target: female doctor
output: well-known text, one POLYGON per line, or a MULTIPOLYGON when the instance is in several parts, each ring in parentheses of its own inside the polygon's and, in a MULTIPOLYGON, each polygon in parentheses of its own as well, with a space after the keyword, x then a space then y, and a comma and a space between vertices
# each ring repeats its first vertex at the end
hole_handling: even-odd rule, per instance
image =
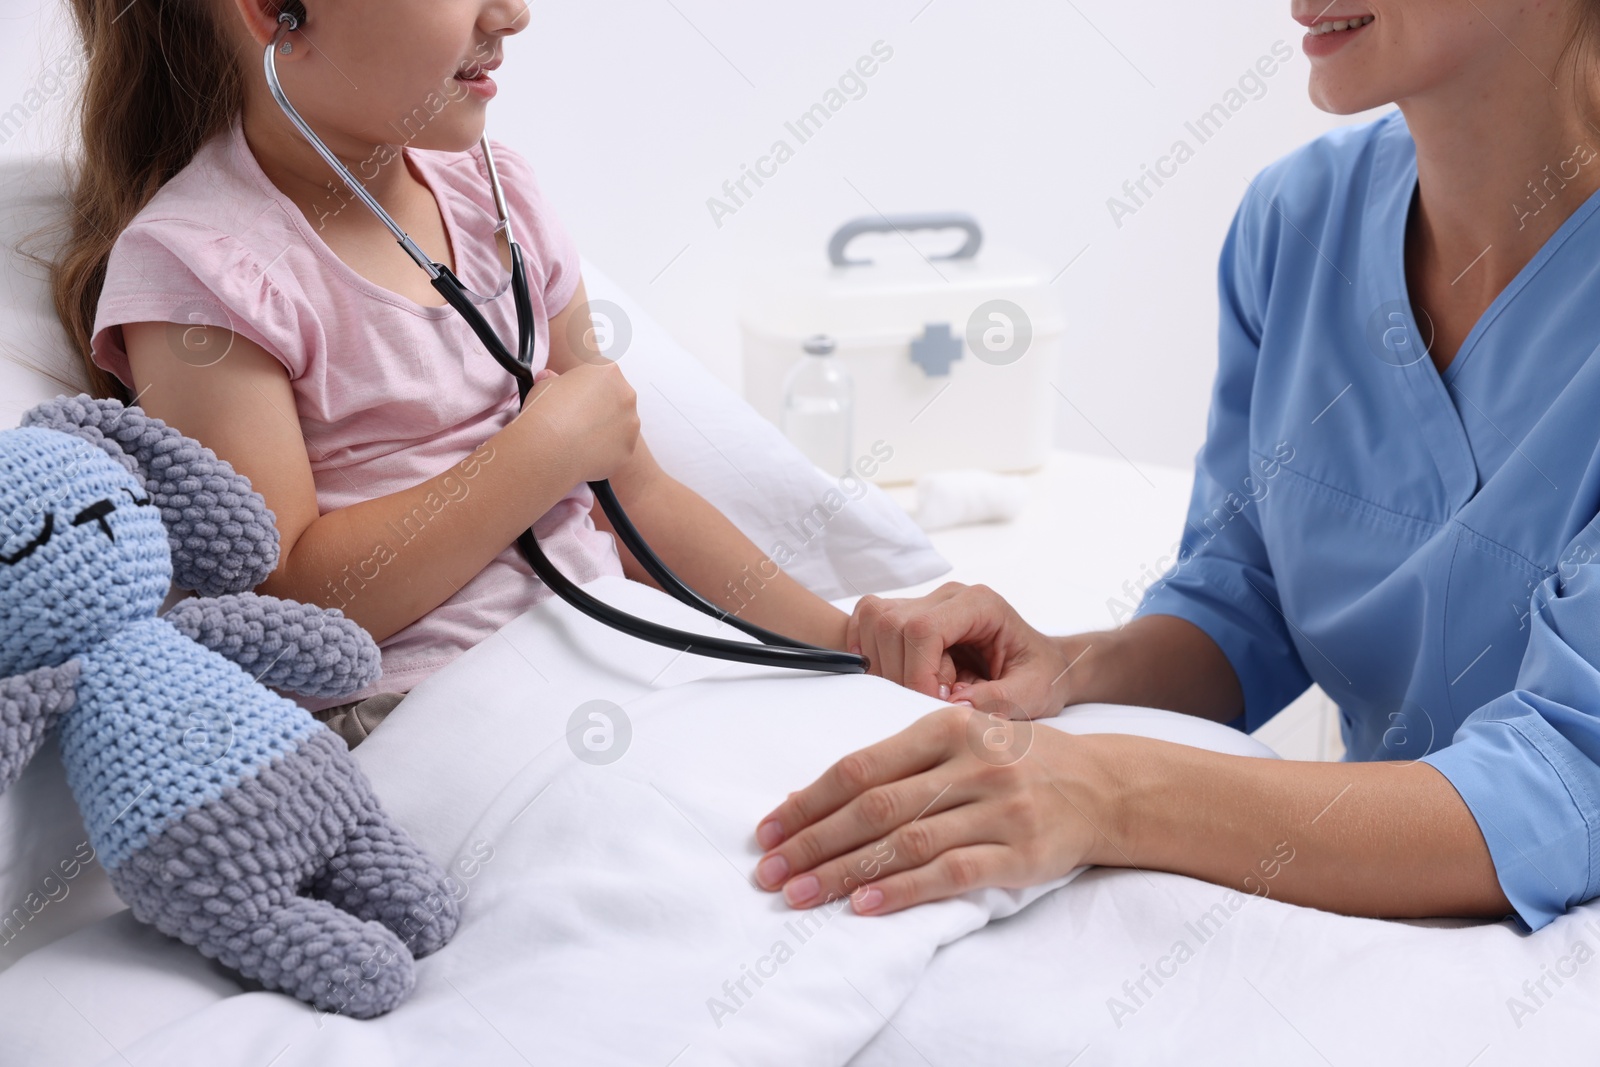
POLYGON ((1293 0, 1316 105, 1335 114, 1398 103, 1383 119, 1330 132, 1269 166, 1249 183, 1220 253, 1220 360, 1179 557, 1121 629, 1056 638, 1038 633, 989 589, 950 584, 919 600, 863 599, 849 632, 883 677, 975 708, 947 707, 840 761, 760 821, 758 882, 800 908, 848 894, 856 912, 879 915, 980 887, 1037 885, 1085 863, 1172 871, 1322 909, 1363 916, 1513 916, 1533 930, 1600 892, 1600 286, 1600 76, 1600 0, 1293 0), (1229 756, 1144 738, 1031 729, 1026 721, 1083 701, 1158 706, 1254 730, 1314 682, 1339 704, 1350 763, 1309 763, 1229 756), (969 738, 985 713, 1009 736, 1016 758, 996 758, 969 738))

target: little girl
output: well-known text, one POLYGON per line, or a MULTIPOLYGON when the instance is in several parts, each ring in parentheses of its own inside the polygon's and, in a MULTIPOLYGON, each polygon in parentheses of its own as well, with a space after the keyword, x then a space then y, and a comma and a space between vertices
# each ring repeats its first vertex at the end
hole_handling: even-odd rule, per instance
MULTIPOLYGON (((83 352, 96 393, 132 402, 207 445, 251 480, 277 518, 281 562, 258 592, 338 608, 369 631, 384 651, 382 679, 342 702, 295 697, 355 745, 409 689, 548 595, 513 543, 530 524, 553 563, 579 584, 607 574, 650 580, 608 534, 611 528, 585 482, 609 477, 640 530, 688 584, 710 596, 764 556, 706 501, 662 472, 641 439, 632 389, 595 348, 577 251, 519 153, 493 141, 514 232, 526 255, 542 378, 519 407, 516 385, 402 249, 286 118, 268 93, 261 53, 276 31, 281 0, 71 0, 89 57, 81 117, 85 158, 71 198, 77 211, 53 280, 58 313, 83 352)), ((274 60, 294 107, 424 251, 479 293, 494 293, 510 270, 509 245, 493 235, 495 209, 479 144, 505 40, 527 24, 523 0, 309 0, 274 60)), ((847 616, 781 574, 745 610, 750 620, 816 645, 843 648, 847 616)), ((503 339, 517 336, 510 287, 483 310, 503 339)), ((717 594, 731 611, 743 602, 717 594)))

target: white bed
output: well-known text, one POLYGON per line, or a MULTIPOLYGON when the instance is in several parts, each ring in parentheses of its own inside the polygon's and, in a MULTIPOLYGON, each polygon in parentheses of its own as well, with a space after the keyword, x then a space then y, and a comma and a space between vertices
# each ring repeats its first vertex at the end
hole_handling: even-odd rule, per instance
MULTIPOLYGON (((990 891, 873 920, 823 908, 805 921, 750 885, 755 819, 838 757, 938 705, 874 678, 788 675, 683 657, 622 638, 553 601, 525 614, 416 689, 356 755, 392 814, 468 887, 457 940, 422 963, 411 1001, 374 1023, 322 1016, 283 996, 249 989, 187 948, 131 921, 92 866, 64 885, 0 952, 0 1064, 420 1064, 453 1063, 1091 1064, 1169 1062, 1488 1064, 1574 1060, 1600 1038, 1600 967, 1586 967, 1600 941, 1600 906, 1583 907, 1530 938, 1507 924, 1370 922, 1237 895, 1194 879, 1140 871, 1091 870, 1067 882, 1020 892, 990 891), (599 766, 580 760, 565 742, 569 714, 597 699, 623 708, 632 734, 621 759, 599 766)), ((1103 459, 1060 456, 1034 480, 1029 509, 1011 526, 952 530, 933 538, 952 571, 869 496, 829 529, 840 557, 819 559, 805 577, 829 597, 915 573, 915 590, 952 578, 987 582, 1047 631, 1109 625, 1108 599, 1172 544, 1188 487, 1185 473, 1103 459), (863 541, 871 531, 900 540, 892 553, 863 541)), ((47 879, 82 831, 47 755, 0 805, 0 918, 47 879)), ((718 493, 716 441, 738 427, 695 420, 698 436, 667 428, 678 405, 657 403, 645 426, 665 464, 756 530, 764 520, 758 502, 718 493)), ((1078 708, 1047 728, 1130 730, 1264 757, 1271 750, 1223 727, 1141 709, 1078 708)), ((715 625, 644 586, 605 578, 592 591, 641 613, 695 627, 715 625)), ((590 266, 590 294, 624 303, 658 359, 680 358, 646 318, 590 266)), ((50 345, 14 316, 1 324, 8 345, 50 345)), ((0 403, 21 410, 34 389, 11 373, 0 403)), ((1292 742, 1313 754, 1325 748, 1320 724, 1313 720, 1292 742)), ((770 440, 762 460, 791 462, 770 440)))

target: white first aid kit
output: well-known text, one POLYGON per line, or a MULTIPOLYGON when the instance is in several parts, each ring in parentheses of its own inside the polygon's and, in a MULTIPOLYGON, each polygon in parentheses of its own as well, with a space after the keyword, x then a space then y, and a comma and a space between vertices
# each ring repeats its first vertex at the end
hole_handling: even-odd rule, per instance
POLYGON ((902 484, 928 472, 961 469, 1019 472, 1040 468, 1051 449, 1065 324, 1049 286, 1047 267, 1024 257, 985 247, 981 228, 968 214, 941 213, 860 218, 839 228, 815 263, 775 262, 751 266, 744 277, 740 318, 745 399, 780 428, 784 425, 786 376, 810 353, 829 353, 848 374, 852 403, 850 446, 855 472, 880 484, 902 484), (904 245, 906 232, 949 228, 965 230, 965 244, 949 255, 850 258, 847 247, 862 234, 892 234, 904 245))

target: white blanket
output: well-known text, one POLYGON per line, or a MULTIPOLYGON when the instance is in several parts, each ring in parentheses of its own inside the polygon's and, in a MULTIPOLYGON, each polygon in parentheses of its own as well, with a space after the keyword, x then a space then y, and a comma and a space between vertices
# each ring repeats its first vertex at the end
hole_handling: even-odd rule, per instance
POLYGON ((1165 873, 1095 868, 1017 914, 940 949, 913 994, 850 1066, 991 1064, 1096 1067, 1112 1064, 1269 1064, 1273 1067, 1388 1066, 1401 1067, 1519 1067, 1538 1064, 1593 1064, 1600 1056, 1600 903, 1582 905, 1532 936, 1506 923, 1475 923, 1463 920, 1389 921, 1354 918, 1251 896, 1237 912, 1216 911, 1227 891, 1205 882, 1165 873), (996 1001, 985 1000, 980 975, 1000 975, 996 1001), (1174 951, 1182 941, 1192 954, 1174 951))
MULTIPOLYGON (((452 869, 465 891, 463 926, 450 946, 419 964, 417 989, 404 1007, 373 1023, 326 1016, 279 994, 250 990, 188 948, 132 921, 124 912, 35 952, 0 975, 0 1056, 6 1063, 216 1065, 516 1063, 655 1064, 843 1064, 867 1044, 912 992, 937 950, 995 917, 1011 914, 1066 880, 1022 891, 991 890, 885 917, 861 918, 837 904, 799 913, 752 885, 755 822, 789 792, 809 782, 840 755, 888 735, 939 704, 874 678, 827 676, 740 667, 678 654, 623 637, 552 601, 527 613, 416 689, 356 754, 387 807, 429 852, 452 869), (610 701, 611 748, 603 749, 605 721, 585 720, 569 733, 573 712, 593 701, 610 701)), ((1085 731, 1111 728, 1261 755, 1271 752, 1234 731, 1159 711, 1084 708, 1050 724, 1085 731)), ((644 585, 606 578, 588 589, 637 613, 708 632, 730 632, 644 585)), ((986 987, 1003 992, 1003 970, 986 987)))

